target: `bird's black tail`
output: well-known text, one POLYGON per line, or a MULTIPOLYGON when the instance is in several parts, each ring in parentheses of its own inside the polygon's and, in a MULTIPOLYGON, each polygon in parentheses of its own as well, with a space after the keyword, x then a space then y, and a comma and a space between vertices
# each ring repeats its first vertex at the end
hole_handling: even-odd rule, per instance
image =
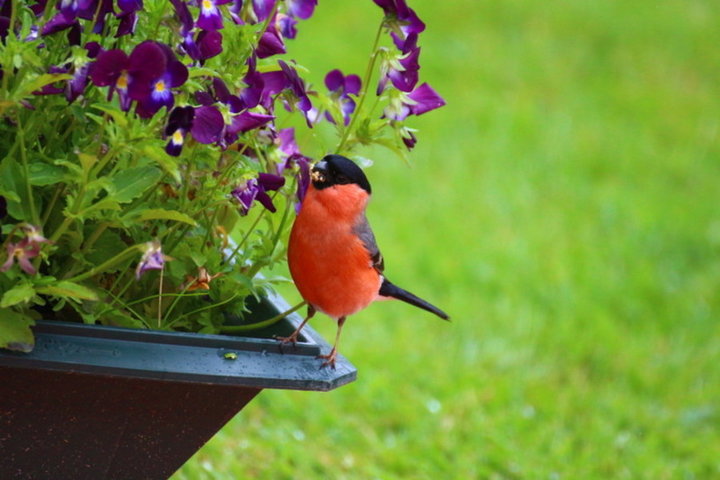
POLYGON ((391 297, 397 299, 435 314, 441 318, 449 321, 449 316, 441 310, 428 302, 405 290, 393 284, 385 278, 380 288, 379 295, 387 297, 391 297))

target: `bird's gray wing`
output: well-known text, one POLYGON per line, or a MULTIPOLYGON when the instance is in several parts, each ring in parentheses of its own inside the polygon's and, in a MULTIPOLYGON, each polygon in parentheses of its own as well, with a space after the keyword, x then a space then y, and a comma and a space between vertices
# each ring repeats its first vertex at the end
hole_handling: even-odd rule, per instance
POLYGON ((359 237, 370 255, 372 266, 378 273, 382 274, 384 270, 384 259, 377 245, 377 243, 372 230, 365 215, 363 214, 353 228, 354 233, 359 237))

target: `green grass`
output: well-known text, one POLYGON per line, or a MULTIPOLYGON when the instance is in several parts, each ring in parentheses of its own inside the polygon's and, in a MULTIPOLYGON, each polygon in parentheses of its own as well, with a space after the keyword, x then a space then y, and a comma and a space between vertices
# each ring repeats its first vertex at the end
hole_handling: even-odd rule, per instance
MULTIPOLYGON (((412 121, 421 130, 411 167, 383 152, 372 152, 376 164, 367 171, 375 192, 369 215, 386 259, 386 273, 395 282, 447 309, 454 321, 449 325, 401 303, 379 303, 347 321, 341 351, 360 369, 357 382, 328 394, 266 390, 177 473, 173 479, 449 479, 720 479, 720 185, 720 3, 710 0, 537 2, 529 0, 410 1, 429 27, 422 37, 421 75, 446 97, 449 106, 412 121)), ((315 17, 301 26, 291 54, 309 68, 317 85, 331 67, 362 73, 380 11, 369 1, 321 2, 315 17)), ((320 315, 312 325, 331 339, 335 326, 320 315)), ((298 298, 291 285, 282 290, 291 302, 298 298)))

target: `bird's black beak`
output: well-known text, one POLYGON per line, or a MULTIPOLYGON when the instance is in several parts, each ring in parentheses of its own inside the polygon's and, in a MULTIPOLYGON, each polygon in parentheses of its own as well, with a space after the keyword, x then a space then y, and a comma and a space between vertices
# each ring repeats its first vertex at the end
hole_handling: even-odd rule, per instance
POLYGON ((311 177, 313 182, 321 183, 325 181, 327 177, 327 164, 325 160, 318 162, 312 167, 311 173, 311 177))

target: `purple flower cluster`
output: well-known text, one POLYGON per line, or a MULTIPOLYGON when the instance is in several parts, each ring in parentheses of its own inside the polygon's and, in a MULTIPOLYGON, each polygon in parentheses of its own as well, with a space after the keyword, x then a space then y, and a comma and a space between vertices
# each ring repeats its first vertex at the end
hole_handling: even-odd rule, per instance
POLYGON ((109 86, 108 100, 117 91, 122 111, 128 111, 133 101, 137 102, 136 113, 142 118, 150 118, 164 106, 169 109, 174 106, 174 96, 172 90, 184 84, 188 77, 188 70, 175 56, 171 49, 166 45, 152 41, 145 41, 135 47, 129 55, 119 49, 108 50, 99 54, 96 61, 91 64, 89 75, 95 86, 109 86))
MULTIPOLYGON (((40 0, 31 7, 37 17, 50 19, 37 29, 36 35, 47 36, 67 31, 68 44, 83 46, 87 54, 50 68, 49 72, 72 75, 71 79, 44 86, 34 93, 40 95, 64 94, 71 103, 86 94, 89 85, 105 89, 108 101, 116 98, 120 109, 148 119, 161 112, 167 116, 164 132, 167 154, 180 157, 189 137, 195 142, 227 149, 243 141, 243 134, 252 131, 276 144, 276 170, 246 181, 232 191, 244 215, 256 199, 269 210, 274 209, 266 192, 275 190, 277 175, 284 175, 288 169, 296 178, 298 203, 302 201, 309 179, 309 159, 301 154, 294 139, 294 129, 276 131, 275 124, 277 102, 287 110, 301 112, 309 128, 322 119, 349 127, 363 86, 360 77, 337 69, 330 71, 324 79, 328 99, 336 105, 320 114, 311 99, 312 94, 293 63, 281 60, 267 62, 269 58, 286 52, 285 41, 297 36, 298 22, 312 17, 318 0, 169 0, 175 20, 175 42, 147 40, 134 44, 132 40, 144 0, 40 0), (257 36, 245 60, 244 75, 230 83, 216 75, 196 76, 192 85, 187 84, 191 69, 201 66, 223 52, 223 30, 252 24, 257 36), (83 37, 91 32, 107 38, 128 38, 111 42, 83 42, 83 37)), ((385 13, 384 23, 397 50, 395 60, 384 64, 376 92, 379 96, 388 93, 389 103, 383 116, 396 124, 407 147, 412 148, 416 142, 415 135, 401 123, 409 116, 421 114, 444 105, 444 100, 426 83, 419 84, 419 36, 426 26, 404 0, 373 0, 385 13)), ((0 39, 9 34, 10 1, 0 0, 0 39)), ((242 150, 252 157, 254 149, 244 145, 242 150)))
MULTIPOLYGON (((419 115, 443 106, 445 102, 435 90, 426 83, 418 86, 420 66, 419 62, 420 50, 418 43, 419 34, 424 31, 425 25, 411 8, 406 5, 406 0, 373 0, 385 13, 385 23, 390 32, 394 44, 398 50, 398 57, 384 66, 383 71, 377 87, 377 95, 383 93, 390 84, 402 94, 393 97, 384 115, 394 121, 402 121, 410 115, 419 115)), ((416 140, 412 132, 406 129, 403 140, 408 148, 412 148, 416 140)))

